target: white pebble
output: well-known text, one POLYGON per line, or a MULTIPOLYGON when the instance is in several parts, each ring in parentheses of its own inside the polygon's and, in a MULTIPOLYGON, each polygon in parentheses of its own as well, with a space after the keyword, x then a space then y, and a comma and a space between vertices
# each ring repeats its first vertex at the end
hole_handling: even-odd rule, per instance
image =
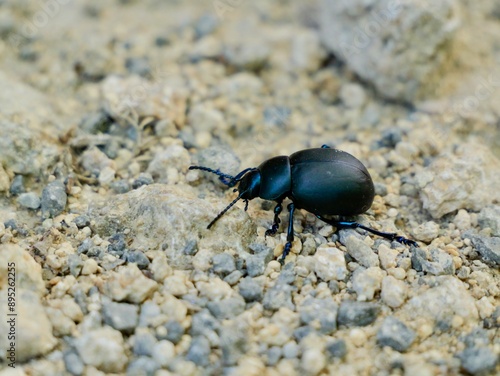
POLYGON ((390 307, 395 308, 399 307, 405 302, 407 295, 407 287, 405 283, 389 275, 383 278, 382 283, 382 288, 381 297, 383 302, 390 307))
POLYGON ((347 270, 344 253, 337 248, 324 246, 320 246, 317 250, 313 257, 315 264, 314 271, 318 277, 327 282, 333 280, 344 280, 347 274, 347 270))
POLYGON ((313 348, 311 349, 307 349, 303 352, 301 364, 303 369, 306 370, 309 375, 315 375, 319 374, 324 367, 326 362, 325 357, 322 351, 318 349, 313 348))

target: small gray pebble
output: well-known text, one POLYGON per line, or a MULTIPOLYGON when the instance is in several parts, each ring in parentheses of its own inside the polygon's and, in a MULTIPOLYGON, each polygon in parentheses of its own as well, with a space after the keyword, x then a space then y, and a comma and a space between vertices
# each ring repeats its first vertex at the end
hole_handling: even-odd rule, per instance
POLYGON ((485 346, 489 344, 488 332, 484 329, 482 328, 476 328, 473 330, 465 336, 464 341, 466 347, 474 347, 485 346))
POLYGON ((192 316, 192 320, 190 333, 193 338, 197 336, 202 335, 207 331, 216 331, 220 329, 220 324, 212 315, 207 309, 203 309, 203 310, 197 313, 192 316))
POLYGON ((372 250, 370 246, 365 243, 361 238, 360 234, 355 231, 349 230, 340 230, 340 239, 341 243, 345 245, 347 250, 348 254, 360 264, 366 268, 379 266, 379 260, 377 254, 372 250))
POLYGON ((157 342, 156 338, 150 333, 141 333, 135 335, 133 347, 133 353, 138 356, 151 356, 154 346, 157 342))
POLYGON ((82 228, 88 226, 90 226, 90 218, 86 215, 81 215, 77 217, 73 221, 78 228, 82 228))
POLYGON ((274 259, 274 250, 264 244, 260 243, 251 243, 249 247, 253 254, 258 254, 264 257, 265 261, 269 262, 274 259))
POLYGON ((294 330, 293 335, 296 340, 296 341, 300 342, 303 338, 307 337, 308 335, 314 332, 314 330, 312 327, 308 326, 303 326, 294 330))
POLYGON ((394 148, 398 143, 402 141, 402 130, 398 128, 394 127, 390 128, 382 131, 382 135, 381 139, 378 141, 378 146, 381 148, 385 147, 390 148, 394 148))
POLYGON ((284 127, 288 122, 291 115, 292 111, 289 107, 283 106, 269 106, 264 109, 263 114, 264 122, 269 125, 277 127, 284 127))
POLYGON ((78 305, 82 311, 85 316, 88 313, 87 304, 87 297, 85 293, 81 288, 78 288, 72 292, 75 301, 78 305))
POLYGON ((14 219, 10 219, 4 222, 4 224, 5 228, 13 231, 18 229, 18 227, 17 223, 14 219))
POLYGON ((68 351, 63 353, 63 358, 65 367, 68 372, 72 375, 78 376, 83 374, 84 368, 85 366, 83 362, 75 351, 68 351))
POLYGON ((14 196, 25 192, 24 181, 23 175, 16 175, 12 180, 9 190, 10 194, 14 196))
POLYGON ((240 322, 235 322, 232 324, 222 326, 219 332, 220 342, 220 346, 222 350, 222 361, 225 366, 229 366, 237 364, 237 363, 240 358, 248 353, 248 334, 246 330, 246 326, 240 322))
POLYGON ((480 212, 478 216, 478 223, 482 229, 489 228, 493 231, 491 235, 496 237, 500 236, 500 205, 494 205, 488 206, 483 208, 480 212))
POLYGON ((299 345, 293 342, 289 342, 284 345, 282 349, 283 355, 285 358, 292 359, 297 358, 299 354, 300 350, 299 345))
POLYGON ((214 317, 221 320, 233 318, 237 316, 243 312, 245 308, 245 303, 243 299, 238 297, 232 297, 217 301, 208 302, 207 307, 214 317))
POLYGON ((454 264, 452 256, 448 254, 437 249, 430 250, 431 260, 427 260, 427 255, 425 251, 417 247, 411 254, 412 267, 418 271, 423 271, 430 274, 437 275, 445 275, 454 274, 455 270, 454 264))
POLYGON ((246 264, 247 272, 250 277, 255 277, 263 274, 265 270, 266 263, 265 262, 265 258, 260 255, 250 255, 246 260, 246 264))
POLYGON ((328 285, 329 289, 333 295, 338 294, 340 291, 340 286, 338 281, 334 280, 331 280, 328 285))
POLYGON ((117 139, 110 139, 106 144, 103 151, 109 159, 116 159, 118 156, 119 151, 121 148, 121 146, 117 139))
POLYGON ((347 353, 347 349, 345 341, 346 340, 340 339, 327 343, 326 348, 326 350, 330 357, 335 358, 344 358, 347 353))
POLYGON ((232 272, 224 278, 224 281, 233 286, 238 283, 241 278, 243 275, 243 273, 242 272, 238 270, 235 270, 232 272))
POLYGON ((50 183, 44 188, 42 192, 41 200, 42 218, 51 218, 56 216, 62 213, 65 208, 67 200, 67 196, 64 184, 60 181, 55 181, 50 183))
POLYGON ((205 14, 199 18, 195 25, 195 36, 197 40, 205 36, 211 34, 215 30, 219 23, 219 19, 212 14, 205 14))
POLYGON ((263 305, 265 309, 270 310, 277 310, 282 307, 286 307, 293 310, 296 308, 293 303, 291 294, 296 288, 293 287, 287 284, 277 283, 267 290, 264 296, 263 301, 263 305))
POLYGON ((342 301, 340 306, 337 319, 338 325, 344 325, 349 327, 358 326, 365 326, 370 324, 375 321, 380 311, 380 307, 374 303, 367 302, 347 301, 342 301))
POLYGON ((39 208, 41 204, 41 201, 37 194, 33 193, 34 192, 30 192, 28 193, 24 193, 20 194, 17 200, 20 206, 30 209, 35 210, 39 208))
POLYGON ((484 327, 487 329, 496 328, 500 328, 500 306, 497 306, 492 315, 484 320, 484 327))
POLYGON ((488 347, 480 346, 482 347, 470 347, 458 354, 458 357, 461 361, 461 365, 464 370, 470 374, 475 375, 481 375, 486 374, 494 370, 500 358, 488 347))
POLYGON ((212 258, 213 270, 216 273, 220 275, 225 276, 234 271, 236 267, 235 266, 235 262, 234 258, 231 254, 227 253, 221 253, 216 255, 212 258))
POLYGON ((263 286, 252 278, 247 276, 247 277, 241 280, 238 286, 240 295, 244 298, 246 302, 261 301, 263 296, 263 286))
POLYGON ((138 268, 141 269, 145 269, 149 266, 150 262, 146 255, 143 252, 139 251, 128 251, 130 252, 125 252, 124 256, 127 262, 137 264, 138 268))
POLYGON ((25 46, 20 49, 19 54, 19 58, 27 62, 34 62, 39 59, 39 55, 35 49, 31 46, 25 46))
POLYGON ((295 277, 296 277, 294 269, 294 263, 290 262, 285 265, 278 277, 277 283, 289 284, 293 284, 295 281, 295 277))
POLYGON ((141 186, 153 184, 154 182, 152 175, 149 173, 141 173, 134 181, 132 184, 132 188, 135 189, 137 189, 141 187, 141 186))
POLYGON ((86 238, 86 240, 85 238, 79 246, 78 245, 77 252, 80 254, 86 254, 88 251, 93 245, 93 240, 90 238, 86 238))
POLYGON ((166 46, 170 44, 171 43, 169 38, 167 36, 163 36, 161 35, 155 38, 155 46, 160 47, 166 46))
POLYGON ((165 339, 173 343, 174 344, 178 344, 180 341, 185 332, 184 329, 180 323, 174 320, 171 320, 164 324, 165 329, 166 328, 167 332, 165 336, 161 338, 158 339, 162 340, 165 339))
POLYGON ((337 328, 337 321, 338 305, 330 299, 323 299, 315 298, 311 296, 307 296, 298 309, 300 319, 302 324, 309 324, 317 319, 320 324, 320 332, 324 334, 332 334, 337 328))
POLYGON ((99 112, 94 112, 89 114, 83 118, 79 125, 79 129, 87 133, 94 134, 104 133, 108 133, 111 123, 111 119, 106 112, 102 111, 97 111, 99 112))
MULTIPOLYGON (((183 146, 187 149, 189 149, 197 147, 196 139, 193 133, 193 129, 185 127, 180 132, 179 130, 178 138, 182 140, 183 144, 183 146)), ((197 163, 200 165, 202 164, 197 163)))
POLYGON ((206 306, 208 302, 208 298, 206 297, 201 297, 197 295, 191 294, 187 294, 182 296, 182 300, 186 302, 190 305, 200 307, 206 307, 206 306))
POLYGON ((282 356, 282 350, 281 348, 277 346, 272 346, 267 352, 267 364, 268 366, 272 366, 276 365, 281 358, 282 356))
POLYGON ((108 301, 102 303, 102 310, 104 322, 115 329, 127 334, 130 334, 134 331, 138 321, 138 308, 136 305, 125 303, 119 303, 108 301))
POLYGON ((86 253, 86 254, 88 257, 97 258, 101 258, 104 254, 104 250, 99 246, 92 246, 86 253))
POLYGON ((407 327, 404 323, 389 315, 383 322, 377 333, 377 342, 381 347, 388 346, 399 352, 403 352, 407 350, 415 340, 416 334, 413 330, 407 327))
POLYGON ((125 239, 125 235, 122 233, 117 233, 109 238, 108 240, 110 243, 108 246, 107 251, 111 254, 119 256, 122 256, 126 250, 127 249, 127 245, 125 239))
POLYGON ((161 310, 159 306, 155 303, 151 301, 147 301, 142 304, 140 311, 139 322, 139 326, 141 327, 145 327, 149 325, 152 320, 153 319, 157 317, 161 314, 161 310))
POLYGON ((374 185, 375 190, 375 194, 382 196, 380 197, 386 196, 388 192, 387 187, 385 184, 379 182, 375 182, 374 185))
POLYGON ((160 369, 160 365, 153 359, 149 357, 143 356, 133 359, 128 365, 126 375, 129 376, 154 376, 159 369, 160 369))
POLYGON ((211 350, 209 341, 203 336, 198 336, 193 339, 187 353, 186 358, 194 363, 199 366, 205 366, 209 364, 209 357, 211 350))
POLYGON ((400 195, 404 195, 410 197, 417 198, 419 194, 419 190, 417 186, 413 183, 405 183, 401 185, 400 190, 400 195))
POLYGON ((475 235, 469 232, 466 232, 463 237, 471 239, 473 245, 481 257, 482 260, 488 262, 493 262, 500 265, 500 237, 488 237, 475 235))
POLYGON ((151 67, 149 62, 146 57, 130 57, 125 60, 125 67, 128 71, 128 72, 132 74, 136 74, 143 77, 148 77, 151 73, 151 67))
POLYGON ((198 249, 197 246, 197 241, 193 239, 194 240, 188 240, 186 243, 182 252, 184 254, 192 256, 196 254, 198 249))
POLYGON ((83 262, 78 254, 70 254, 68 257, 68 264, 70 271, 71 275, 75 276, 73 277, 78 277, 80 274, 83 267, 83 262))
POLYGON ((113 191, 118 194, 123 194, 129 191, 130 191, 130 187, 128 181, 123 179, 121 180, 113 181, 110 186, 113 191))

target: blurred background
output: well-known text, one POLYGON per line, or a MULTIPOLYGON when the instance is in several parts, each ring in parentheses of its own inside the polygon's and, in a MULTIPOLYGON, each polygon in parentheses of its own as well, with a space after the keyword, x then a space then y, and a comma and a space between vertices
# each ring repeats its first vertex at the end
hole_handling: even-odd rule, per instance
POLYGON ((0 213, 2 248, 8 260, 28 253, 36 265, 20 263, 19 275, 36 274, 36 283, 19 287, 37 292, 18 306, 28 312, 39 309, 45 321, 34 341, 28 319, 19 323, 22 345, 18 357, 32 374, 102 374, 108 372, 135 374, 264 374, 397 374, 418 375, 495 372, 500 346, 494 335, 499 319, 500 207, 500 2, 493 0, 378 0, 257 1, 243 0, 172 1, 149 0, 0 0, 0 213), (315 272, 313 254, 327 243, 349 253, 352 247, 304 211, 296 215, 298 242, 289 258, 296 266, 289 270, 296 284, 310 287, 297 291, 275 282, 280 268, 271 261, 280 252, 284 238, 264 239, 264 231, 272 222, 272 205, 256 198, 247 215, 235 208, 227 216, 226 228, 205 232, 208 221, 233 198, 216 179, 186 168, 197 163, 232 174, 275 156, 325 144, 350 152, 367 166, 375 183, 377 198, 365 221, 376 221, 385 231, 399 231, 419 241, 424 251, 415 260, 408 250, 384 259, 380 241, 369 242, 382 258, 372 265, 347 254, 326 264, 340 273, 315 272), (380 320, 359 330, 361 323, 335 319, 340 300, 378 301, 383 279, 387 290, 381 311, 365 308, 380 320), (121 296, 108 282, 114 278, 137 279, 145 275, 154 286, 137 295, 121 296), (207 320, 206 301, 222 301, 235 293, 244 308, 221 314, 212 306, 207 320), (252 329, 239 327, 240 315, 259 315, 263 334, 231 336, 252 329), (394 314, 409 325, 388 336, 379 326, 383 316, 394 314), (84 351, 102 336, 120 349, 106 360, 106 345, 91 355, 84 351), (326 314, 335 312, 330 330, 315 322, 306 305, 326 314), (249 272, 250 259, 263 249, 268 249, 260 272, 249 272), (302 307, 306 295, 323 297, 334 295, 334 306, 310 301, 302 307), (78 302, 77 314, 62 311, 64 299, 78 302), (138 274, 119 274, 119 266, 139 264, 138 274), (123 315, 133 318, 125 329, 112 320, 123 315), (145 317, 156 309, 164 316, 151 324, 145 317), (395 303, 390 294, 393 284, 401 288, 395 303), (156 350, 140 350, 151 337, 156 350), (232 260, 213 258, 227 250, 232 260), (420 284, 437 293, 421 295, 420 284), (432 313, 423 308, 426 304, 441 307, 432 313), (197 283, 224 283, 203 289, 197 283), (162 336, 160 327, 179 336, 162 336), (305 328, 311 328, 317 337, 306 337, 305 328), (202 330, 210 321, 218 329, 202 330), (219 329, 223 320, 235 326, 219 329), (283 286, 284 299, 273 287, 283 286), (442 298, 458 290, 450 302, 442 298), (146 335, 134 328, 149 327, 146 335), (178 307, 178 317, 167 307, 178 307), (224 262, 230 267, 212 268, 224 262))

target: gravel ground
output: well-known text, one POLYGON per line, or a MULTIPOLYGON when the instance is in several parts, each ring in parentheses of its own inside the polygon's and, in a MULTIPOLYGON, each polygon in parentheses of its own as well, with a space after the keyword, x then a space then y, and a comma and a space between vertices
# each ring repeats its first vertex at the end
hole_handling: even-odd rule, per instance
POLYGON ((48 0, 44 2, 1 0, 0 11, 0 375, 387 375, 500 375, 500 93, 500 6, 493 0, 471 4, 465 0, 345 1, 222 1, 48 0), (362 231, 336 229, 303 210, 295 211, 295 241, 283 267, 277 260, 287 240, 283 224, 275 237, 264 237, 273 220, 273 202, 253 199, 245 212, 243 203, 238 203, 208 231, 205 226, 236 196, 213 175, 187 168, 196 163, 233 174, 275 156, 325 144, 347 151, 365 163, 374 181, 376 196, 371 209, 357 218, 360 223, 417 240, 419 248, 393 243, 362 231), (15 305, 14 353, 10 348, 8 309, 15 305), (14 305, 8 296, 13 269, 16 275, 14 305))

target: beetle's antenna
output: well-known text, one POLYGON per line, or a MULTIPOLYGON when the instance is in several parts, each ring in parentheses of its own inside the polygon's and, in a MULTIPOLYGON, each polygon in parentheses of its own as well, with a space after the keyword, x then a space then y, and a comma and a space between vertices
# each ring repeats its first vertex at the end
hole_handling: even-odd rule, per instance
POLYGON ((191 166, 190 165, 189 170, 195 170, 195 169, 213 173, 219 176, 219 180, 230 187, 233 187, 236 183, 240 181, 247 172, 252 171, 258 169, 256 168, 248 168, 242 171, 235 176, 230 175, 222 172, 219 169, 215 170, 207 167, 201 166, 191 166))
POLYGON ((225 183, 225 179, 233 180, 234 178, 234 176, 221 172, 219 169, 215 170, 207 167, 201 166, 191 166, 190 165, 189 170, 195 170, 195 169, 213 173, 219 176, 219 179, 224 183, 225 183))
POLYGON ((240 193, 236 199, 235 199, 225 208, 208 224, 207 229, 210 229, 211 226, 227 212, 231 207, 235 205, 236 202, 241 199, 243 195, 247 193, 247 191, 244 191, 240 193))

